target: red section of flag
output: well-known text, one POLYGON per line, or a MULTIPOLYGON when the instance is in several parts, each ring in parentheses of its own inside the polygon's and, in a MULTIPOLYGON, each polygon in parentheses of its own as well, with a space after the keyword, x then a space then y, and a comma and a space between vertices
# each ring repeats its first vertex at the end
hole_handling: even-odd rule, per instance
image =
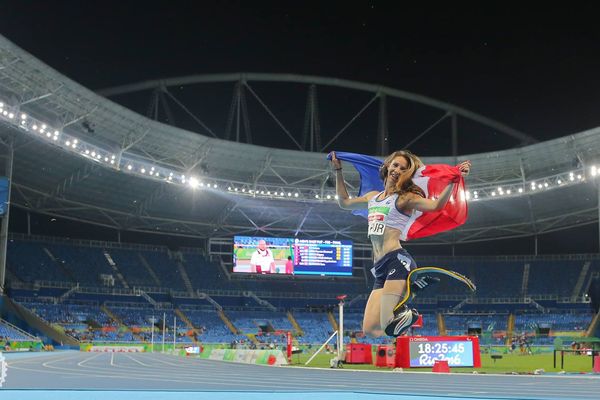
POLYGON ((416 174, 413 181, 424 189, 430 199, 437 198, 450 182, 456 182, 450 199, 442 210, 437 212, 430 212, 422 213, 411 225, 407 233, 407 240, 425 237, 449 230, 457 227, 465 223, 468 215, 468 210, 465 192, 465 187, 464 180, 458 167, 454 167, 441 164, 428 165, 416 174))

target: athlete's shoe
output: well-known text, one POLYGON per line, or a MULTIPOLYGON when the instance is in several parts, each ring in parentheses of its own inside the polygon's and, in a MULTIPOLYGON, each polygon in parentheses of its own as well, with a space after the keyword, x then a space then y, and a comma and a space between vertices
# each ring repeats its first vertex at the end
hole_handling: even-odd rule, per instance
POLYGON ((410 309, 405 305, 404 305, 394 313, 395 316, 385 328, 385 334, 392 337, 396 337, 401 335, 405 332, 418 320, 419 314, 415 309, 410 309))

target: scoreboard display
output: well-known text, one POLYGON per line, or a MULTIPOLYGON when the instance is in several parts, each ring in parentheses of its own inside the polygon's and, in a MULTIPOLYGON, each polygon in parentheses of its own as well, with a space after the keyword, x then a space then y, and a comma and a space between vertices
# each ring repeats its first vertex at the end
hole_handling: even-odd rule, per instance
POLYGON ((328 275, 352 275, 352 242, 344 240, 318 240, 294 239, 294 243, 293 248, 295 264, 295 270, 297 274, 318 275, 322 275, 325 273, 328 275))
POLYGON ((234 236, 233 272, 240 272, 262 274, 312 275, 323 276, 352 276, 352 257, 353 247, 351 241, 344 240, 311 239, 289 238, 277 238, 246 236, 234 236))
POLYGON ((432 367, 436 361, 447 361, 449 367, 481 367, 479 343, 477 336, 459 336, 455 337, 451 336, 431 337, 432 336, 416 337, 403 336, 397 339, 397 348, 396 359, 398 367, 432 367))

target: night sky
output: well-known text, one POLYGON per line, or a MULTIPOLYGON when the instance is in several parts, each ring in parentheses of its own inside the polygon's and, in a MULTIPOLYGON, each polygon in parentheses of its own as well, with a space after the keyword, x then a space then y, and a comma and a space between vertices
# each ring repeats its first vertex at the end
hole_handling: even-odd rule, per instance
MULTIPOLYGON (((599 126, 600 82, 600 30, 595 19, 597 12, 591 5, 569 10, 563 7, 552 9, 502 3, 496 6, 485 4, 470 7, 430 5, 415 6, 405 2, 285 2, 243 1, 159 2, 123 1, 86 2, 76 1, 47 2, 18 0, 3 2, 0 18, 0 33, 62 73, 91 89, 100 89, 149 79, 221 72, 285 72, 333 77, 379 84, 424 95, 454 104, 495 119, 542 140, 558 137, 599 126)), ((463 132, 459 138, 459 153, 486 151, 513 147, 520 144, 502 135, 486 135, 479 142, 463 132)), ((413 150, 422 155, 449 155, 448 139, 437 141, 433 132, 415 145, 413 150)), ((436 120, 437 110, 406 130, 389 128, 407 135, 391 145, 398 148, 436 120)), ((334 145, 352 151, 360 143, 350 135, 334 145)), ((226 114, 231 91, 219 108, 226 114)), ((362 102, 346 106, 353 113, 362 102)), ((286 146, 274 141, 273 147, 286 146)), ((127 99, 115 99, 127 105, 127 99)), ((259 128, 253 134, 260 136, 259 128)))

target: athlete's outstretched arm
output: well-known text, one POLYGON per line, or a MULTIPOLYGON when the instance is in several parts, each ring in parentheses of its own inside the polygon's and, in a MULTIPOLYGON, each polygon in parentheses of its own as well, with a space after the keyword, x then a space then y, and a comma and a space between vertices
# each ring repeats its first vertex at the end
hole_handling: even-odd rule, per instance
MULTIPOLYGON (((437 211, 443 209, 450 197, 454 188, 454 183, 450 183, 442 192, 437 199, 427 199, 415 194, 411 194, 404 206, 408 208, 424 212, 437 211)), ((467 176, 470 171, 471 164, 468 160, 457 165, 463 176, 467 176)))
POLYGON ((351 199, 347 191, 346 185, 343 177, 341 161, 336 157, 335 152, 331 152, 331 165, 336 177, 336 193, 338 197, 338 205, 343 209, 354 210, 367 208, 369 199, 378 192, 371 192, 367 193, 362 196, 351 199))
POLYGON ((438 211, 443 209, 451 195, 452 191, 454 187, 454 183, 450 183, 444 190, 441 194, 439 198, 435 199, 430 199, 424 198, 414 193, 410 193, 408 198, 403 206, 403 208, 413 209, 419 211, 425 212, 438 211))

